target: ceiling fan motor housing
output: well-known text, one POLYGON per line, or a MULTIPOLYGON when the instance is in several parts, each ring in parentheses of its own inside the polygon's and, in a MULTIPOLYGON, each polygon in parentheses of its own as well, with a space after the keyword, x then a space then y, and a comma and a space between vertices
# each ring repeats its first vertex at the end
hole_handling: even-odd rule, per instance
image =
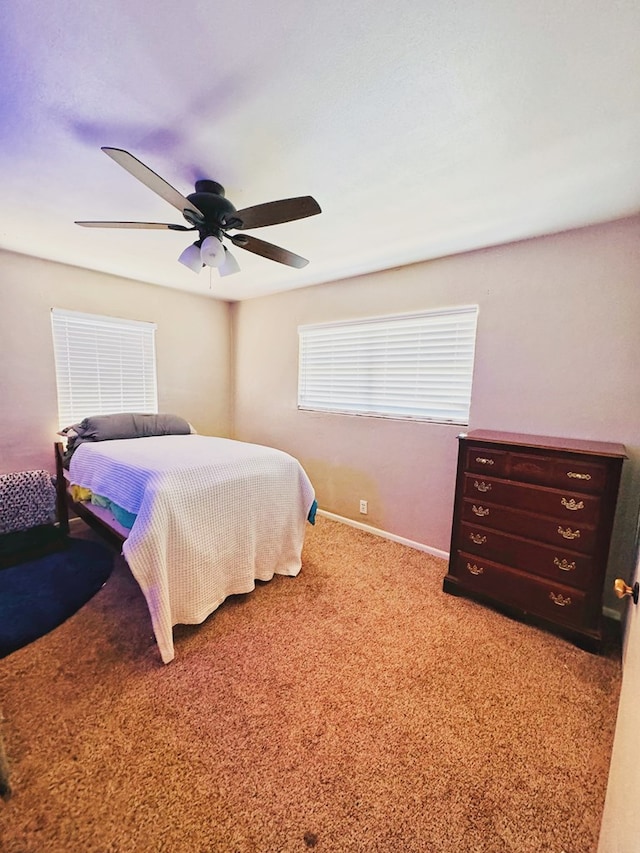
POLYGON ((209 180, 197 180, 195 186, 195 192, 187 196, 188 200, 200 210, 204 218, 203 222, 197 221, 189 211, 185 212, 185 218, 198 229, 201 235, 214 235, 220 239, 222 235, 223 229, 234 227, 233 222, 236 209, 232 203, 225 196, 224 187, 215 181, 209 180))

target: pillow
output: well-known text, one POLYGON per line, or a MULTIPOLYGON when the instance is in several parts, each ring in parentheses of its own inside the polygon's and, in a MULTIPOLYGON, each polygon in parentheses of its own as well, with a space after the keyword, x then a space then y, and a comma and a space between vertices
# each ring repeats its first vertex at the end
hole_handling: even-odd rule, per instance
POLYGON ((118 413, 114 414, 91 416, 72 427, 83 439, 96 441, 122 439, 175 434, 190 434, 190 427, 187 421, 173 414, 155 414, 118 413))
POLYGON ((82 443, 88 441, 100 441, 177 434, 190 434, 191 428, 189 423, 178 415, 167 414, 116 413, 114 414, 93 416, 83 419, 80 423, 69 426, 60 432, 67 438, 67 446, 63 456, 63 464, 67 469, 74 451, 82 443))
POLYGON ((79 425, 75 423, 75 425, 63 428, 56 433, 63 437, 67 438, 76 437, 78 434, 78 429, 79 425))

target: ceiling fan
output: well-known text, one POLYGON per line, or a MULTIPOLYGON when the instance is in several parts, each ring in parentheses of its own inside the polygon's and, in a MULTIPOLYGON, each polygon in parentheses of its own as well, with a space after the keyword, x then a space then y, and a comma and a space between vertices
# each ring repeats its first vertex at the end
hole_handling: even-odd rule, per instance
POLYGON ((282 264, 302 269, 309 261, 285 249, 244 233, 229 234, 228 231, 247 230, 297 220, 321 213, 321 208, 312 196, 304 196, 273 201, 237 210, 225 196, 225 188, 214 180, 196 180, 194 192, 185 197, 162 178, 126 150, 102 146, 104 152, 136 178, 180 211, 189 225, 148 222, 75 221, 79 226, 90 227, 149 229, 165 229, 177 231, 198 231, 198 239, 184 250, 177 260, 198 274, 204 265, 217 268, 221 277, 241 271, 237 261, 222 242, 224 237, 233 245, 282 264))

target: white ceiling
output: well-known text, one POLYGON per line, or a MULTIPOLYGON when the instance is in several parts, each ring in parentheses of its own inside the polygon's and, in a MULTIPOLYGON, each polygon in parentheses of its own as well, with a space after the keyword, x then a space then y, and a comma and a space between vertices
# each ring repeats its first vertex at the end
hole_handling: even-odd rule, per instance
POLYGON ((2 4, 0 36, 0 248, 232 300, 241 299, 626 216, 640 211, 640 3, 636 0, 349 0, 281 0, 227 3, 166 0, 24 0, 2 4), (311 260, 299 271, 234 248, 242 273, 223 278, 207 269, 197 276, 176 261, 193 236, 179 232, 81 229, 73 220, 136 220, 183 223, 181 214, 100 151, 101 145, 127 149, 186 196, 199 176, 220 181, 236 208, 297 195, 314 195, 323 209, 322 215, 250 232, 311 260))

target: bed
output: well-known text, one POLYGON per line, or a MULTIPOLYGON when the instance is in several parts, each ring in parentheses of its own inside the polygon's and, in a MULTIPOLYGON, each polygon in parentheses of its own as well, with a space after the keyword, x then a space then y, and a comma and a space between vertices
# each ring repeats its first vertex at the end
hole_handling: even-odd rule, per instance
POLYGON ((174 658, 173 625, 202 623, 229 595, 251 592, 257 580, 268 581, 276 574, 292 576, 299 574, 306 523, 313 522, 317 504, 312 484, 299 462, 289 454, 271 447, 192 433, 149 435, 147 431, 130 438, 112 438, 113 431, 103 431, 109 438, 92 435, 65 451, 61 443, 56 443, 57 488, 64 491, 67 505, 102 535, 117 543, 145 597, 161 659, 166 664, 174 658))

